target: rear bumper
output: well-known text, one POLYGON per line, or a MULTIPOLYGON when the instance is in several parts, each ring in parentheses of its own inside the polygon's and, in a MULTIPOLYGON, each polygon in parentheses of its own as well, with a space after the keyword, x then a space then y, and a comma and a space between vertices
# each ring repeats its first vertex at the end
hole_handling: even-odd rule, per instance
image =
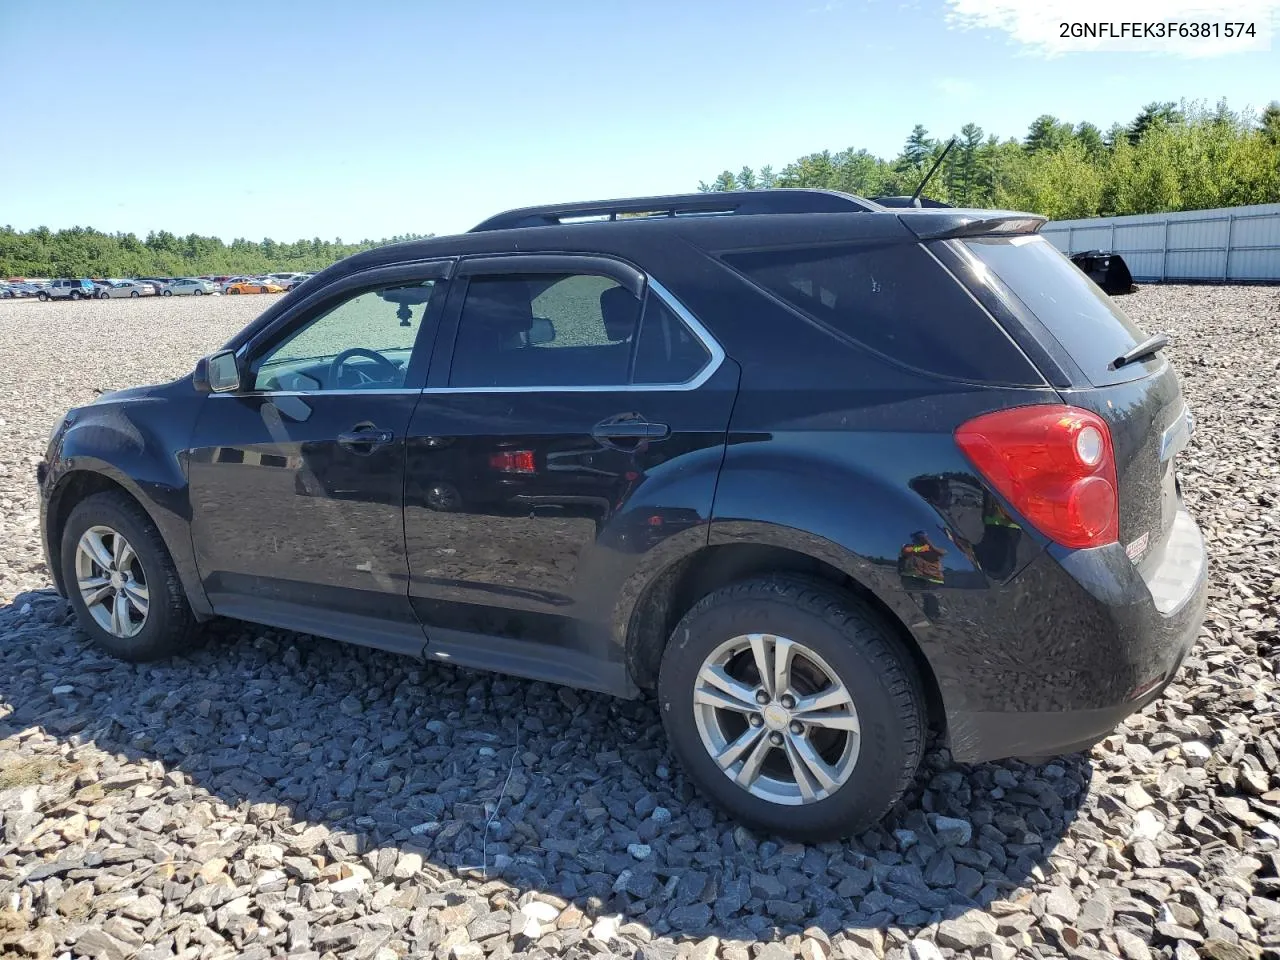
POLYGON ((948 707, 948 736, 953 756, 961 762, 1060 755, 1085 750, 1109 734, 1127 716, 1159 697, 1176 673, 1202 625, 1207 593, 1207 564, 1202 535, 1190 515, 1181 510, 1158 558, 1140 573, 1118 544, 1096 550, 1047 552, 1012 582, 1012 627, 1022 632, 1013 642, 988 654, 982 676, 953 677, 942 684, 948 707), (1048 598, 1047 610, 1018 620, 1016 610, 1023 598, 1028 604, 1048 598), (975 681, 988 686, 978 691, 975 681))

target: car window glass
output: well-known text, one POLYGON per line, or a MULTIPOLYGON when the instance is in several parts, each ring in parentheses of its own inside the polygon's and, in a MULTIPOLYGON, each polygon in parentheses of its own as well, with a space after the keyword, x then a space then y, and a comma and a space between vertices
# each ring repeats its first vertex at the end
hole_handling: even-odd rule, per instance
POLYGON ((953 278, 917 243, 868 245, 836 245, 808 248, 792 248, 724 254, 723 260, 762 287, 824 325, 888 357, 918 369, 967 380, 1003 380, 1010 370, 1022 374, 1027 364, 1008 337, 953 278))
POLYGON ((396 388, 404 385, 412 350, 436 285, 434 280, 384 287, 352 295, 319 314, 267 351, 252 365, 254 390, 320 390, 396 388))
POLYGON ((640 311, 639 300, 610 278, 588 274, 476 276, 469 283, 461 315, 450 375, 450 386, 466 387, 577 386, 614 386, 627 384, 633 340, 640 311))
POLYGON ((680 384, 693 379, 711 359, 709 351, 690 329, 661 298, 651 292, 646 300, 636 352, 633 382, 640 384, 680 384))

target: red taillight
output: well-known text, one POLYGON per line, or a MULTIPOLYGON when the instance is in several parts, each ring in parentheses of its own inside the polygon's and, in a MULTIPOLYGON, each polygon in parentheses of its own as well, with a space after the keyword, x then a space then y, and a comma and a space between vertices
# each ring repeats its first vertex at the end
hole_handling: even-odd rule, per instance
POLYGON ((980 416, 958 427, 955 440, 983 477, 1041 532, 1059 544, 1072 548, 1090 548, 1118 540, 1118 505, 1116 471, 1110 432, 1105 420, 1090 411, 1063 405, 1039 405, 1009 409, 980 416))
POLYGON ((529 450, 515 450, 495 453, 490 456, 490 466, 495 470, 506 473, 527 474, 535 474, 534 452, 529 450))

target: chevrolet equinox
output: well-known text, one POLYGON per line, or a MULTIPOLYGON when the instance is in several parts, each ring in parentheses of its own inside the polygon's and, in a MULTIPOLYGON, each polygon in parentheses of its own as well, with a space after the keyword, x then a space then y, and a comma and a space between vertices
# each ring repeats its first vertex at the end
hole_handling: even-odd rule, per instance
POLYGON ((465 234, 386 246, 349 257, 290 292, 180 381, 119 391, 67 412, 38 468, 44 546, 55 582, 96 644, 131 661, 187 651, 202 620, 222 615, 436 660, 657 702, 674 751, 699 789, 745 823, 807 840, 852 834, 879 820, 912 781, 932 729, 960 762, 1082 751, 1164 690, 1196 635, 1204 609, 1207 564, 1200 530, 1182 505, 1175 463, 1193 428, 1161 335, 1148 337, 1043 237, 1034 214, 888 206, 831 191, 776 190, 559 205, 503 212, 465 234))

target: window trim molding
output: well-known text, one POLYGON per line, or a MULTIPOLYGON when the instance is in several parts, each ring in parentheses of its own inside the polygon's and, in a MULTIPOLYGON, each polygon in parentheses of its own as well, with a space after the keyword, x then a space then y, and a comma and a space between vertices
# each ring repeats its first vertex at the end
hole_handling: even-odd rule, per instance
POLYGON ((451 386, 427 387, 421 391, 425 395, 544 393, 623 392, 664 392, 696 390, 708 381, 719 369, 726 358, 723 348, 702 323, 663 285, 650 276, 646 279, 649 291, 660 299, 691 331, 709 353, 709 359, 694 377, 682 382, 673 383, 573 385, 499 386, 457 387, 451 386))

